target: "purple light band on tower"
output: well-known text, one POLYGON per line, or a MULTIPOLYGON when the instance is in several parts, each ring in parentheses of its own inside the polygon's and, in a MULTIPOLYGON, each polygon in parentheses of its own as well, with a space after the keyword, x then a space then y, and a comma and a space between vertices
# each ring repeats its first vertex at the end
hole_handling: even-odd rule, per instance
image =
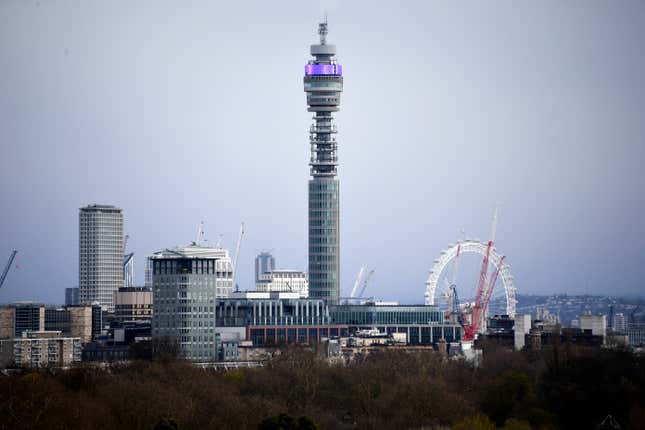
POLYGON ((338 64, 306 64, 305 67, 305 76, 318 75, 333 75, 342 76, 342 65, 338 64))

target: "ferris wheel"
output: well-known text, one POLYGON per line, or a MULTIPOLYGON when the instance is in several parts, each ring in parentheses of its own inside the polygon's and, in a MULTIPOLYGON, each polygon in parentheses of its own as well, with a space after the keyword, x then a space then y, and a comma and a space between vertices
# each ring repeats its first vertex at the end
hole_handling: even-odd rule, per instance
POLYGON ((505 306, 505 313, 514 319, 516 311, 516 293, 509 265, 505 263, 505 256, 500 254, 494 246, 497 213, 494 213, 492 239, 486 243, 478 240, 465 239, 449 245, 447 249, 441 251, 439 258, 435 260, 426 282, 425 301, 426 305, 433 305, 442 307, 447 311, 447 315, 456 314, 460 323, 464 326, 464 340, 472 340, 478 331, 482 329, 489 303, 496 291, 495 301, 501 301, 505 306), (483 257, 479 278, 475 290, 466 291, 467 289, 459 288, 462 299, 467 298, 464 303, 459 302, 456 280, 458 265, 462 254, 475 254, 483 257), (500 277, 503 290, 494 287, 500 277), (464 292, 471 293, 466 296, 464 292))
MULTIPOLYGON (((474 240, 464 240, 451 245, 440 253, 440 257, 435 260, 426 282, 425 303, 428 305, 436 305, 438 302, 436 295, 438 291, 442 293, 443 298, 448 299, 450 290, 454 283, 447 284, 447 268, 458 264, 459 258, 462 254, 478 254, 485 258, 489 244, 474 240), (439 285, 441 280, 443 284, 439 285)), ((504 262, 504 256, 500 255, 493 245, 490 250, 489 262, 494 268, 494 273, 498 270, 503 285, 506 303, 506 313, 511 317, 515 317, 516 293, 516 289, 513 284, 513 277, 510 273, 510 266, 504 262)))

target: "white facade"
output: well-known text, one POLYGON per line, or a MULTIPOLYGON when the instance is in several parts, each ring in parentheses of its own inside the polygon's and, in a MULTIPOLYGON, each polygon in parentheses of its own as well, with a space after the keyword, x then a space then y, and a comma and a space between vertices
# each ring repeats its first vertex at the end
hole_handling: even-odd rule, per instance
POLYGON ((520 350, 524 348, 525 344, 525 335, 528 334, 531 328, 531 315, 527 314, 516 314, 514 322, 514 341, 515 349, 520 350))
POLYGON ((123 217, 122 210, 113 206, 101 205, 92 205, 79 209, 79 303, 87 305, 98 302, 104 310, 114 311, 114 294, 123 284, 123 217))
POLYGON ((617 313, 614 315, 613 322, 613 328, 614 332, 621 333, 625 333, 626 331, 626 322, 625 315, 622 313, 617 313))
POLYGON ((231 299, 240 299, 244 300, 261 299, 297 299, 301 298, 298 292, 280 292, 276 291, 272 292, 266 291, 244 291, 242 292, 233 292, 230 296, 231 299))
POLYGON ((273 270, 268 277, 268 281, 264 281, 256 283, 256 287, 257 291, 266 292, 293 292, 298 293, 299 297, 306 298, 309 296, 309 285, 304 272, 295 270, 273 270))
POLYGON ((599 336, 606 337, 606 315, 582 315, 579 317, 580 323, 580 328, 583 330, 592 330, 592 335, 599 336))

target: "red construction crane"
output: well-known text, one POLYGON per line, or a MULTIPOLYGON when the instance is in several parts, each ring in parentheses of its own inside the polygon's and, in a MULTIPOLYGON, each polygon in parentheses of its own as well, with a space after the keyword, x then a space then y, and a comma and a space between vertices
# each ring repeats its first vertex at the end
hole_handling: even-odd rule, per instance
MULTIPOLYGON (((477 332, 484 307, 483 296, 486 291, 486 285, 487 273, 489 264, 490 252, 494 242, 490 240, 487 245, 487 249, 482 264, 477 292, 473 309, 471 324, 464 326, 464 340, 473 340, 477 332)), ((492 291, 491 286, 487 289, 492 291)))
POLYGON ((497 209, 496 207, 493 218, 491 240, 488 241, 485 255, 482 264, 477 292, 472 313, 472 319, 469 325, 464 325, 464 340, 469 341, 474 339, 485 313, 500 270, 501 269, 504 257, 501 258, 495 271, 491 276, 487 288, 486 284, 488 269, 490 262, 490 257, 496 234, 497 214, 497 209))

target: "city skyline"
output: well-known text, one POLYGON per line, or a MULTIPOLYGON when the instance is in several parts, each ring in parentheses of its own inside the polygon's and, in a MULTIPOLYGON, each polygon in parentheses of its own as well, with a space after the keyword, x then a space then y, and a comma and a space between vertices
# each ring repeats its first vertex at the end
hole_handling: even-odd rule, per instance
MULTIPOLYGON (((645 273, 643 172, 645 125, 638 119, 645 109, 645 65, 638 52, 645 39, 645 6, 633 2, 606 11, 602 5, 519 5, 491 14, 485 6, 471 4, 467 10, 417 4, 411 9, 369 7, 360 2, 350 5, 328 4, 330 32, 345 66, 347 85, 338 122, 341 135, 341 295, 347 294, 362 263, 377 268, 370 295, 422 304, 427 271, 446 245, 459 239, 461 227, 469 236, 488 240, 492 210, 500 204, 497 246, 507 257, 519 293, 641 293, 645 273)), ((69 3, 52 18, 47 4, 7 3, 0 6, 0 56, 8 68, 0 83, 8 98, 0 107, 0 137, 6 155, 0 188, 4 207, 0 224, 0 258, 8 258, 12 248, 20 251, 0 295, 0 302, 30 299, 52 303, 63 303, 65 287, 76 286, 78 273, 78 208, 93 203, 122 207, 129 252, 136 252, 137 284, 142 286, 145 256, 162 249, 189 244, 203 220, 211 245, 224 233, 223 245, 233 252, 240 220, 246 223, 237 278, 242 289, 253 289, 255 250, 273 248, 282 266, 307 268, 307 135, 310 115, 302 109, 302 66, 324 8, 293 3, 285 6, 257 5, 258 16, 247 16, 233 4, 226 10, 196 2, 194 9, 139 9, 90 2, 79 7, 69 3)))

